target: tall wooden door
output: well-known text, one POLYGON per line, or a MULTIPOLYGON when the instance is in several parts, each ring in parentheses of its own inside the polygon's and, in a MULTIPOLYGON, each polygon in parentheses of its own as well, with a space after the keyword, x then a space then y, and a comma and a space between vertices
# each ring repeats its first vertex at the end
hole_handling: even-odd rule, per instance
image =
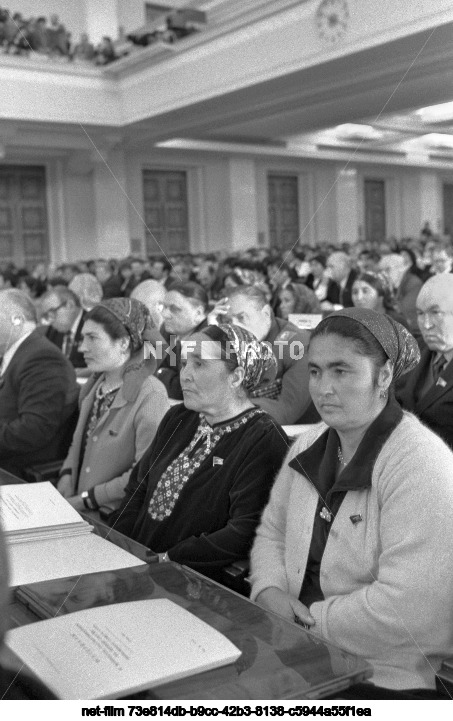
POLYGON ((283 250, 289 249, 296 245, 300 235, 299 224, 298 187, 298 176, 274 175, 268 175, 268 197, 269 229, 270 245, 283 250))
POLYGON ((188 202, 187 197, 187 182, 186 171, 163 171, 143 170, 144 211, 146 227, 146 250, 148 254, 158 254, 162 252, 169 254, 189 252, 188 202))
POLYGON ((450 235, 453 239, 453 184, 444 183, 443 188, 443 205, 444 227, 444 233, 450 235))
POLYGON ((379 180, 367 179, 365 182, 365 224, 366 240, 375 243, 382 242, 386 237, 386 220, 385 197, 385 180, 379 180))
POLYGON ((4 266, 11 261, 20 267, 24 266, 30 269, 39 262, 47 262, 49 257, 45 167, 37 166, 0 166, 0 264, 4 266))

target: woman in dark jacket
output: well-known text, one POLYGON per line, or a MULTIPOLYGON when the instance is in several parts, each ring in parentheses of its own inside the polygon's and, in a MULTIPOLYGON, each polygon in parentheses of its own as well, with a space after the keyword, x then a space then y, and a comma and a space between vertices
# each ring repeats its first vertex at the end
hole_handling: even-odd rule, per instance
POLYGON ((271 349, 257 341, 251 333, 234 325, 209 326, 189 338, 184 353, 180 379, 185 403, 173 407, 162 420, 153 443, 132 472, 122 506, 111 519, 111 526, 158 552, 161 561, 172 560, 185 564, 213 578, 217 578, 222 567, 248 555, 260 514, 267 500, 272 483, 285 455, 288 446, 285 434, 269 415, 253 405, 247 394, 259 383, 261 376, 275 362, 271 349))

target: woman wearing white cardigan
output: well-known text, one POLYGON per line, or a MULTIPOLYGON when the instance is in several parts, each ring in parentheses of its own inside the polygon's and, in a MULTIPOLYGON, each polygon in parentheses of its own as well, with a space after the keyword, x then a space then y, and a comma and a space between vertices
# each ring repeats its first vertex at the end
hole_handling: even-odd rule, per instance
POLYGON ((301 436, 292 447, 278 477, 258 529, 252 553, 252 599, 287 618, 302 623, 326 639, 367 659, 374 669, 372 684, 389 689, 435 689, 435 674, 443 657, 453 654, 453 454, 442 441, 410 414, 403 412, 393 397, 392 380, 415 366, 420 356, 414 338, 394 320, 369 310, 349 309, 330 314, 313 332, 309 351, 310 389, 313 401, 323 420, 317 432, 301 436))

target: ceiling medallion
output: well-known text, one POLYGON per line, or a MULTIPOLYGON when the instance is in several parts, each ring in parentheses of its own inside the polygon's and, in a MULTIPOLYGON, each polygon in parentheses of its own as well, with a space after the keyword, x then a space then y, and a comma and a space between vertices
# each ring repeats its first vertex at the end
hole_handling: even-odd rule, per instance
POLYGON ((319 35, 322 39, 333 43, 337 41, 346 33, 349 16, 349 12, 348 5, 346 0, 322 0, 316 12, 316 22, 319 35))

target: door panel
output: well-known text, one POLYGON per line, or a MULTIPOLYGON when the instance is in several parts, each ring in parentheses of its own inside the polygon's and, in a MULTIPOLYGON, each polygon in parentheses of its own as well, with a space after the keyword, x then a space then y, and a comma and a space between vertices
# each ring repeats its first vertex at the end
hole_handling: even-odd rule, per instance
POLYGON ((31 269, 37 262, 47 262, 49 255, 45 168, 32 166, 0 166, 0 262, 3 266, 10 262, 14 262, 19 267, 25 266, 31 269))
POLYGON ((187 195, 187 182, 186 171, 161 171, 143 170, 143 185, 146 231, 146 250, 148 254, 189 252, 189 245, 188 208, 187 195))
POLYGON ((269 231, 270 245, 286 251, 297 244, 299 237, 298 180, 297 176, 268 175, 268 195, 269 231))
POLYGON ((366 240, 377 244, 386 239, 386 219, 385 196, 385 180, 373 180, 369 179, 365 181, 365 220, 366 240))

